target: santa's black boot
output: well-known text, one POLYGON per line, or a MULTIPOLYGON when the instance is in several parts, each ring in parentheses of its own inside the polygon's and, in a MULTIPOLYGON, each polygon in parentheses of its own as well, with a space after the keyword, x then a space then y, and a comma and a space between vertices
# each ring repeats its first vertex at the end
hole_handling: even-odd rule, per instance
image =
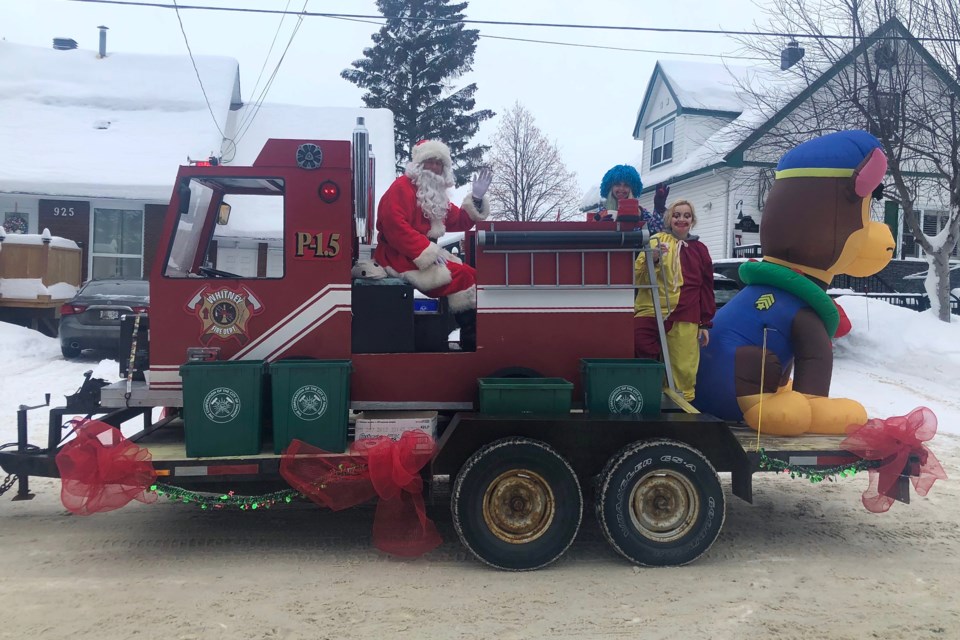
POLYGON ((475 309, 471 309, 454 314, 455 319, 460 328, 460 345, 462 351, 476 351, 476 322, 477 318, 475 309))

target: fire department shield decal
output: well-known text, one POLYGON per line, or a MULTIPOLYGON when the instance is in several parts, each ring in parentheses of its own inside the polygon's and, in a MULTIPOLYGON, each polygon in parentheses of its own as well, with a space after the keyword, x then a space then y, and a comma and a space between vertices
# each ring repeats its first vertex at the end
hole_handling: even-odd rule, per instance
POLYGON ((621 385, 614 389, 611 393, 608 399, 608 408, 611 414, 635 414, 640 412, 643 406, 643 396, 636 387, 629 385, 621 385))
POLYGON ((223 424, 231 421, 236 418, 240 411, 241 403, 239 395, 233 390, 227 387, 217 387, 210 391, 205 397, 202 404, 204 413, 209 421, 219 424, 223 424))
POLYGON ((324 415, 328 407, 328 401, 327 396, 323 389, 314 385, 306 385, 301 387, 292 395, 291 404, 291 409, 298 418, 305 421, 313 421, 318 419, 324 415))
POLYGON ((196 314, 202 325, 200 340, 202 344, 208 344, 214 339, 226 340, 235 339, 241 344, 248 342, 248 321, 263 310, 263 306, 250 290, 242 286, 236 289, 208 285, 197 292, 186 306, 189 311, 196 314))

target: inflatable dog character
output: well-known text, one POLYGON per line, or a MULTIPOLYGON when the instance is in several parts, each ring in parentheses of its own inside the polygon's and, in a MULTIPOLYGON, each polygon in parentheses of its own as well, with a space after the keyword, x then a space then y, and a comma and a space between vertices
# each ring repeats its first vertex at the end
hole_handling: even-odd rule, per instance
POLYGON ((760 233, 764 261, 743 263, 738 273, 746 286, 716 314, 709 344, 702 350, 694 404, 698 409, 728 420, 744 420, 751 428, 774 435, 796 435, 804 433, 843 434, 848 425, 865 423, 868 417, 862 405, 851 399, 828 397, 833 367, 831 341, 839 322, 838 309, 825 292, 835 274, 863 277, 876 273, 890 262, 895 242, 887 225, 869 220, 870 196, 886 174, 887 159, 877 138, 864 131, 843 131, 807 141, 785 154, 777 166, 776 177, 763 210, 760 233))

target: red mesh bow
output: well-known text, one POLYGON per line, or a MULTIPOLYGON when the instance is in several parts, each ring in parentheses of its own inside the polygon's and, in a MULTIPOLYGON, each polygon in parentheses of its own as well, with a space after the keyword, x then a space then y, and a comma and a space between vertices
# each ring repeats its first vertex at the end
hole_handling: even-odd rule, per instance
POLYGON ((348 455, 330 455, 322 450, 294 439, 281 458, 281 474, 289 484, 318 504, 337 510, 360 504, 379 495, 373 528, 373 545, 384 552, 407 557, 417 557, 439 546, 442 541, 434 523, 426 516, 420 471, 431 459, 435 451, 433 439, 423 431, 406 431, 397 442, 385 437, 358 440, 352 444, 348 455))
POLYGON ((154 502, 158 497, 148 489, 157 480, 150 452, 127 440, 118 429, 100 421, 85 421, 77 427, 75 439, 63 446, 55 459, 62 480, 61 499, 64 506, 75 515, 86 515, 118 509, 135 499, 145 503, 154 502))
POLYGON ((841 443, 841 447, 867 460, 881 461, 880 466, 869 469, 870 481, 868 489, 862 494, 862 502, 867 509, 875 513, 886 512, 894 502, 895 486, 911 455, 916 455, 920 463, 919 476, 910 476, 916 493, 922 496, 926 495, 936 480, 948 478, 934 454, 922 443, 933 439, 937 429, 937 418, 929 408, 919 407, 905 416, 892 417, 885 419, 871 419, 866 424, 849 427, 847 438, 841 443))

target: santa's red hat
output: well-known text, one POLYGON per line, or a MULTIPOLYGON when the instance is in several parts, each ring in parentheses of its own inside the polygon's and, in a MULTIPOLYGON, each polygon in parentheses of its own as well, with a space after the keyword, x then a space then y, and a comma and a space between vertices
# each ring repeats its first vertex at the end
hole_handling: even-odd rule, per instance
POLYGON ((421 140, 414 145, 411 153, 412 161, 416 164, 420 164, 429 159, 438 159, 444 164, 445 168, 452 168, 452 162, 449 147, 439 140, 421 140))

